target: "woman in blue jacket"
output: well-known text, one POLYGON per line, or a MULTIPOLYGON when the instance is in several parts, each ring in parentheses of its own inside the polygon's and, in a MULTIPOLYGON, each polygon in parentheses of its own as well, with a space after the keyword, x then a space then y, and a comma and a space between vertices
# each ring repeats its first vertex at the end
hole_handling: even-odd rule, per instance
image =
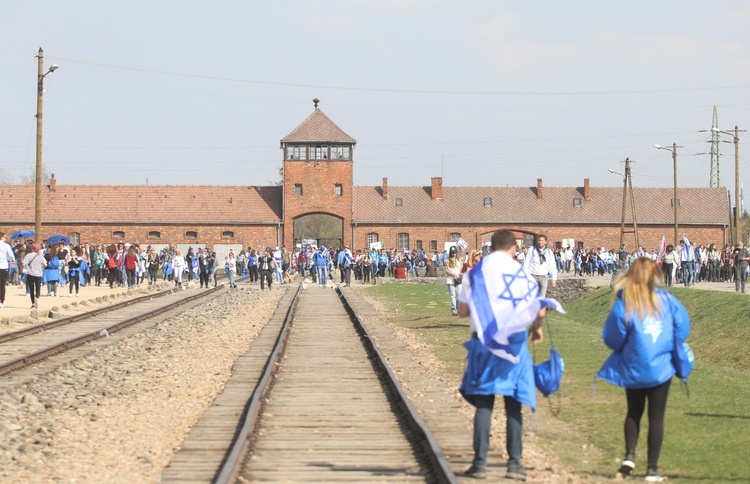
POLYGON ((690 320, 684 307, 674 296, 662 289, 656 288, 657 283, 663 283, 662 274, 655 262, 647 258, 637 258, 615 287, 617 298, 605 323, 602 334, 605 344, 614 351, 596 375, 610 383, 625 388, 628 408, 624 426, 626 455, 618 471, 626 477, 635 467, 634 461, 641 420, 647 400, 649 420, 647 482, 660 482, 665 479, 658 474, 658 462, 664 431, 664 417, 670 384, 675 372, 671 355, 675 331, 685 341, 690 331, 690 320))

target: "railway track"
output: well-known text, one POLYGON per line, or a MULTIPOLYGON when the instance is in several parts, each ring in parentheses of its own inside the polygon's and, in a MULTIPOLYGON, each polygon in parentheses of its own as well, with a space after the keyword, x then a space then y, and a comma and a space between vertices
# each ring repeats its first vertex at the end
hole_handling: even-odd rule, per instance
POLYGON ((174 309, 189 302, 211 296, 224 289, 223 285, 212 289, 196 291, 181 291, 167 290, 139 297, 69 317, 43 323, 0 335, 0 375, 4 375, 99 338, 108 336, 132 325, 174 309))
POLYGON ((350 482, 354 481, 439 482, 458 482, 430 431, 409 402, 380 351, 372 343, 369 333, 342 293, 313 286, 304 291, 288 291, 276 312, 247 353, 236 362, 233 377, 192 429, 162 476, 162 482, 255 482, 259 481, 350 482))

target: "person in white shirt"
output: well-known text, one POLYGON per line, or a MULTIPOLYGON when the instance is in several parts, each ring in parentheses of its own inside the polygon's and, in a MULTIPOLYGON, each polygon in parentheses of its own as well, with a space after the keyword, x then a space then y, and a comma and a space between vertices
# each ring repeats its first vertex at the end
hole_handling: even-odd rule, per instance
POLYGON ((0 308, 4 307, 6 290, 6 285, 9 279, 10 267, 14 263, 15 259, 12 248, 7 242, 7 236, 4 232, 0 232, 0 308))
POLYGON ((537 243, 527 252, 526 257, 523 263, 524 270, 536 280, 539 286, 540 293, 540 297, 546 297, 548 284, 551 280, 551 286, 556 288, 557 270, 554 253, 547 246, 547 239, 546 235, 540 234, 537 238, 537 243))

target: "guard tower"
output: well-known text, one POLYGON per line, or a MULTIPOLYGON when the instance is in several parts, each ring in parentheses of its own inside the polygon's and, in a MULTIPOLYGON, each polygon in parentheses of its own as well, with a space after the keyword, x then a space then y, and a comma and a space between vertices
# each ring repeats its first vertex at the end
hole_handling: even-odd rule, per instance
POLYGON ((351 224, 353 208, 353 153, 356 140, 342 130, 318 108, 319 100, 315 98, 313 113, 288 135, 281 139, 280 146, 283 152, 283 243, 289 248, 305 239, 315 239, 320 244, 333 246, 351 245, 351 224))

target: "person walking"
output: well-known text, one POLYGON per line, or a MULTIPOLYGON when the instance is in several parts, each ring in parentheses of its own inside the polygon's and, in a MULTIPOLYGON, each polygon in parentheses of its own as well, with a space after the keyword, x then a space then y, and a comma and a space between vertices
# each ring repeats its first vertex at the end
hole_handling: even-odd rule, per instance
POLYGON ((326 246, 321 246, 318 251, 315 252, 312 259, 314 264, 317 275, 318 281, 320 287, 326 287, 327 281, 328 269, 328 265, 330 261, 330 257, 328 252, 325 247, 326 246))
POLYGON ((616 299, 604 325, 602 336, 604 342, 613 352, 598 372, 597 376, 626 390, 627 412, 624 424, 625 446, 625 456, 619 468, 619 474, 629 476, 635 468, 635 453, 640 430, 640 423, 647 401, 649 426, 646 482, 660 482, 666 479, 659 474, 658 463, 664 432, 664 419, 670 383, 676 371, 672 362, 672 352, 676 335, 684 341, 690 333, 690 319, 683 305, 667 291, 656 286, 662 283, 662 275, 655 261, 645 258, 638 258, 617 282, 615 288, 616 299))
POLYGON ((71 249, 70 253, 70 257, 67 263, 68 268, 69 288, 69 297, 74 297, 73 290, 75 287, 75 297, 79 297, 79 291, 82 277, 84 277, 81 273, 81 268, 83 261, 79 254, 81 250, 80 246, 71 249))
POLYGON ((228 256, 226 256, 225 261, 225 272, 227 276, 230 288, 236 288, 235 276, 237 267, 237 261, 234 252, 230 251, 228 256))
POLYGON ((258 258, 258 265, 260 268, 260 280, 261 290, 263 290, 267 284, 268 289, 271 290, 273 278, 273 274, 275 273, 276 263, 275 259, 272 255, 270 248, 268 248, 264 251, 263 255, 258 258))
POLYGON ((0 308, 5 307, 6 285, 8 283, 10 274, 10 269, 14 263, 15 259, 15 256, 11 247, 7 242, 7 236, 4 232, 0 232, 0 308))
POLYGON ((130 245, 124 257, 124 265, 126 272, 126 283, 128 292, 135 289, 136 279, 136 271, 138 264, 138 258, 136 248, 130 245))
POLYGON ((695 256, 693 248, 685 233, 683 235, 683 240, 679 241, 680 266, 682 269, 682 275, 684 286, 688 287, 695 284, 695 268, 694 266, 695 256))
POLYGON ((663 257, 663 266, 662 268, 667 288, 673 286, 673 279, 676 269, 679 265, 679 255, 675 252, 672 244, 666 245, 665 254, 663 257))
POLYGON ((61 277, 61 265, 59 260, 57 257, 57 248, 53 245, 48 245, 48 252, 44 255, 47 265, 43 273, 42 283, 46 283, 47 289, 47 296, 53 297, 57 297, 57 292, 61 277))
POLYGON ((41 248, 39 243, 33 243, 30 250, 28 250, 22 261, 23 270, 26 275, 27 281, 27 286, 32 304, 31 308, 38 308, 38 300, 40 296, 41 288, 41 284, 43 272, 47 264, 45 259, 42 253, 41 248))
MULTIPOLYGON (((557 269, 553 252, 547 245, 547 239, 546 235, 541 234, 537 236, 537 242, 527 253, 523 265, 525 271, 535 279, 539 286, 541 296, 546 297, 549 282, 553 288, 556 287, 557 273, 557 269)), ((592 255, 593 259, 596 260, 596 256, 592 255)))
POLYGON ((745 293, 745 288, 747 277, 747 270, 750 259, 750 250, 744 247, 743 242, 737 242, 733 256, 734 264, 735 278, 734 276, 736 292, 740 292, 745 293))
POLYGON ((175 287, 182 287, 182 276, 185 269, 186 263, 184 258, 181 253, 180 249, 176 249, 174 256, 171 262, 172 264, 172 269, 175 283, 175 287))
POLYGON ((475 409, 473 442, 474 457, 470 467, 463 476, 481 479, 486 477, 492 415, 496 395, 503 395, 506 417, 507 479, 526 480, 527 475, 522 462, 523 421, 522 403, 536 409, 536 392, 532 359, 527 346, 528 332, 534 344, 543 341, 542 326, 547 306, 563 310, 557 301, 539 298, 537 283, 514 258, 516 242, 513 232, 502 230, 493 233, 491 244, 492 251, 464 276, 458 311, 459 317, 468 317, 472 336, 471 340, 464 344, 468 351, 468 362, 460 389, 462 395, 475 409))
POLYGON ((462 272, 463 264, 458 256, 457 246, 450 246, 449 255, 445 262, 445 271, 446 283, 449 293, 451 308, 451 313, 454 317, 458 315, 458 299, 460 294, 462 281, 462 272))

